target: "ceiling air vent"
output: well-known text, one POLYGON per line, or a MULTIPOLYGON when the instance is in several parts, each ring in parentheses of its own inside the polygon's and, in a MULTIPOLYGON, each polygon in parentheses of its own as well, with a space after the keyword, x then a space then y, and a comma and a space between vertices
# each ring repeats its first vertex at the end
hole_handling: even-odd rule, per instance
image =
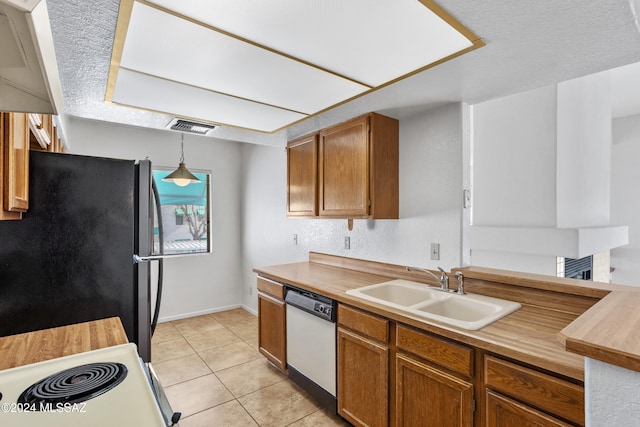
POLYGON ((195 122, 186 120, 178 119, 173 119, 167 126, 168 129, 184 132, 192 133, 202 135, 206 135, 207 133, 215 128, 215 125, 195 122))

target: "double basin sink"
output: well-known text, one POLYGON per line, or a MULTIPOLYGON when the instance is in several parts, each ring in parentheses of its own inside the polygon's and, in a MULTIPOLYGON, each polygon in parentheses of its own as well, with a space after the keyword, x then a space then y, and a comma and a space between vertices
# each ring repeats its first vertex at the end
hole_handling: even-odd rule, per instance
POLYGON ((443 291, 438 288, 421 283, 400 279, 390 281, 350 290, 345 293, 390 307, 421 317, 469 330, 478 330, 519 309, 521 305, 516 302, 475 294, 468 294, 461 295, 456 293, 443 291))

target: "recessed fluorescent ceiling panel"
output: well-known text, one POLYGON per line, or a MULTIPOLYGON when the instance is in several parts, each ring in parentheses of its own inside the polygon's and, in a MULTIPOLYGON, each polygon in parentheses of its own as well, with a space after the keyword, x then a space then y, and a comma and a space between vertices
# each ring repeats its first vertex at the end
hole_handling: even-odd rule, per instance
POLYGON ((429 0, 271 0, 195 0, 178 2, 171 0, 121 0, 106 100, 115 103, 192 119, 265 132, 275 132, 299 121, 483 45, 482 41, 429 0))

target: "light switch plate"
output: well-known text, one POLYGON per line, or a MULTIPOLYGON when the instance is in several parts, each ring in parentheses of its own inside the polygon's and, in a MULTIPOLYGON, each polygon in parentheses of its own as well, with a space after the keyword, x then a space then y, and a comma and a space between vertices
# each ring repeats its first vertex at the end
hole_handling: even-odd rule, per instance
POLYGON ((440 258, 440 247, 439 243, 431 243, 430 254, 430 259, 433 260, 439 260, 440 258))

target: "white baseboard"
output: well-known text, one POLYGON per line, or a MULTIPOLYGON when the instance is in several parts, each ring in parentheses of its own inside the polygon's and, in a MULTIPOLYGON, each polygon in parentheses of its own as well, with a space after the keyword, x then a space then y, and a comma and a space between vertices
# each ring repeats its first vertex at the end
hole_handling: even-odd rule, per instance
POLYGON ((180 314, 169 316, 159 317, 158 323, 166 322, 188 318, 203 315, 224 311, 230 310, 232 309, 241 308, 241 304, 232 305, 223 307, 219 307, 210 309, 180 314))
POLYGON ((245 305, 242 305, 241 308, 242 308, 246 311, 247 311, 257 317, 258 316, 258 312, 255 310, 245 305))
POLYGON ((216 308, 181 314, 169 316, 159 317, 158 323, 162 323, 177 320, 209 314, 219 312, 225 311, 238 308, 241 308, 256 316, 257 316, 257 312, 250 308, 244 305, 238 304, 222 307, 218 307, 216 308))

